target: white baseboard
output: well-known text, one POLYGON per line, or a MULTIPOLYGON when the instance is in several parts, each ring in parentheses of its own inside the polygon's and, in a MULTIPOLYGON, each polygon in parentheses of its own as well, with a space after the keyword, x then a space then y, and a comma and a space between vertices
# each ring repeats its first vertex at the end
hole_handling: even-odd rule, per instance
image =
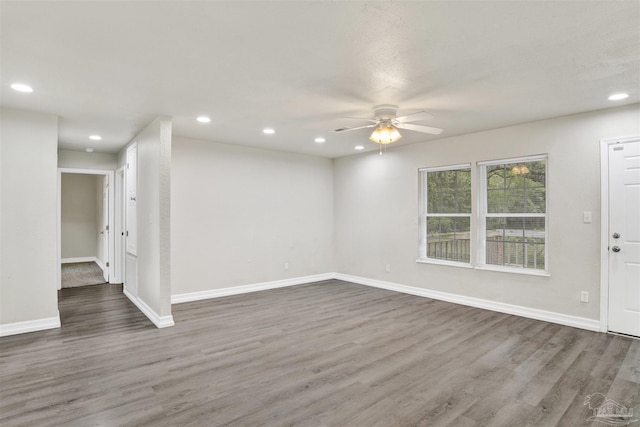
POLYGON ((320 274, 280 280, 224 288, 188 293, 172 295, 170 303, 175 304, 195 301, 247 293, 265 290, 304 284, 333 279, 336 275, 333 273, 320 274))
MULTIPOLYGON (((529 318, 597 332, 601 332, 600 321, 596 320, 494 301, 443 292, 339 273, 327 273, 275 281, 189 293, 172 295, 170 303, 175 304, 246 293, 298 285, 334 279, 429 298, 529 318)), ((59 315, 54 317, 0 325, 0 337, 61 327, 59 315)), ((174 326, 173 316, 160 316, 143 301, 124 289, 124 294, 159 328, 174 326)))
POLYGON ((106 267, 104 263, 99 259, 96 257, 94 257, 94 261, 100 268, 103 272, 105 271, 106 267))
POLYGON ((98 261, 96 257, 75 257, 73 258, 65 258, 61 259, 61 264, 73 263, 94 262, 98 263, 98 261))
POLYGON ((13 323, 0 325, 0 337, 6 336, 26 333, 50 329, 59 328, 61 326, 59 314, 53 317, 13 323))
POLYGON ((600 332, 600 321, 596 320, 537 309, 494 301, 443 292, 372 279, 338 273, 332 273, 333 278, 349 282, 429 298, 509 314, 588 330, 593 331, 600 332))
POLYGON ((334 279, 424 297, 489 310, 563 325, 597 332, 601 331, 599 320, 591 319, 516 305, 461 295, 421 288, 339 273, 327 273, 269 282, 188 293, 172 295, 170 303, 175 304, 221 297, 284 287, 334 279))
POLYGON ((143 301, 132 294, 125 288, 123 292, 127 298, 137 306, 140 311, 152 321, 157 328, 161 328, 170 327, 175 325, 172 315, 164 316, 160 316, 143 301))

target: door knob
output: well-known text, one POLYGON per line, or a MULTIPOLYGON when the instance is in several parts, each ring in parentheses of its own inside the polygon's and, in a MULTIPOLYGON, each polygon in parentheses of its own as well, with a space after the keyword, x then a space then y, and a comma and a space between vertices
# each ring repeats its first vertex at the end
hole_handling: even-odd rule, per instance
POLYGON ((621 251, 621 248, 618 246, 613 246, 612 249, 613 252, 617 253, 621 251))
POLYGON ((618 239, 620 236, 620 234, 616 232, 615 233, 614 232, 612 236, 614 239, 618 239))

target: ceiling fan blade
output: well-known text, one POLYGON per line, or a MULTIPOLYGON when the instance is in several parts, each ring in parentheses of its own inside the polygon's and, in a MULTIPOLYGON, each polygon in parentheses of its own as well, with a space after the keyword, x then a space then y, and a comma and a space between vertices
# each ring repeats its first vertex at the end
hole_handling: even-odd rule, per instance
POLYGON ((400 123, 403 123, 428 119, 432 119, 434 116, 428 112, 422 111, 423 112, 419 112, 403 116, 397 117, 394 120, 400 123))
POLYGON ((351 128, 349 127, 344 127, 333 130, 332 132, 337 132, 335 133, 351 131, 361 129, 367 128, 371 128, 376 126, 376 124, 370 124, 372 125, 368 125, 351 128))
POLYGON ((443 132, 443 129, 439 128, 424 126, 411 124, 401 123, 397 125, 398 128, 403 129, 426 133, 437 135, 443 132))
POLYGON ((350 117, 342 117, 343 119, 347 119, 364 121, 373 123, 377 123, 377 120, 368 118, 350 117))

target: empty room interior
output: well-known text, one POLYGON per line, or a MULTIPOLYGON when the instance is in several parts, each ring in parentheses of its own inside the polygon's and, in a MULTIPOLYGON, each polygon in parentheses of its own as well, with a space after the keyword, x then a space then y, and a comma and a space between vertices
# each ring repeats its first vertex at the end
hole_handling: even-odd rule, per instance
POLYGON ((0 1, 0 239, 0 426, 553 426, 640 425, 640 4, 637 0, 573 2, 505 1, 0 1))

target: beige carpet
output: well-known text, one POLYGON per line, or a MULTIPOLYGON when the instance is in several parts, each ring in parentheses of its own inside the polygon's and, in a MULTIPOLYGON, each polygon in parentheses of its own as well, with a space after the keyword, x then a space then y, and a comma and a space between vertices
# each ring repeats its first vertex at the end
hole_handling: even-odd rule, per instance
POLYGON ((105 283, 102 270, 95 262, 82 262, 80 263, 74 263, 62 264, 61 269, 61 276, 62 288, 67 288, 100 284, 105 283))

